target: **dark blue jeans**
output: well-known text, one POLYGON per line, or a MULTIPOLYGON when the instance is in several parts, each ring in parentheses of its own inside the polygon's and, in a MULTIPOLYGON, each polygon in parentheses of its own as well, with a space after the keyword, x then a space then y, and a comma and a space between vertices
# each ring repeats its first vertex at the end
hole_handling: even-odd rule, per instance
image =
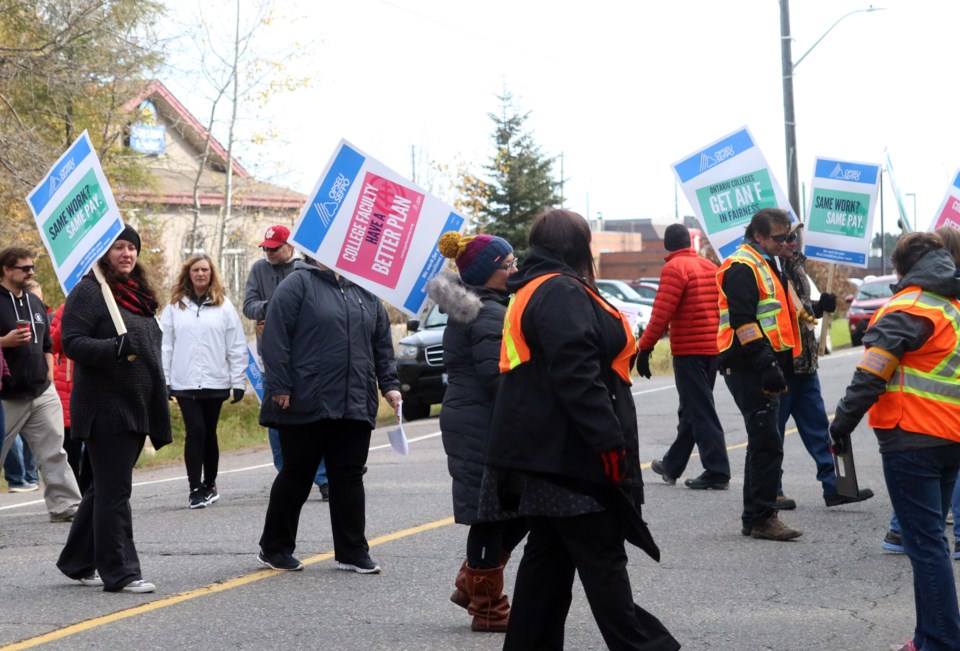
POLYGON ((960 442, 928 449, 884 453, 882 457, 884 473, 889 495, 902 531, 903 545, 913 567, 916 626, 913 639, 916 646, 924 651, 944 651, 955 650, 960 639, 960 618, 954 574, 949 546, 944 530, 944 519, 950 504, 960 465, 960 442))
POLYGON ((686 355, 673 357, 675 381, 679 398, 677 438, 662 459, 665 474, 675 478, 682 475, 690 458, 694 445, 698 448, 701 462, 709 478, 722 481, 730 481, 730 470, 723 429, 716 412, 713 394, 718 365, 717 356, 697 355, 686 355))
POLYGON ((775 503, 783 456, 783 442, 777 427, 778 418, 779 398, 762 393, 758 373, 733 371, 724 375, 725 381, 744 419, 747 438, 744 478, 742 522, 744 527, 751 528, 768 520, 775 513, 775 503))
MULTIPOLYGON (((786 377, 788 392, 780 397, 780 405, 778 425, 781 438, 783 440, 787 419, 792 416, 801 439, 808 452, 815 462, 817 469, 817 479, 822 483, 823 495, 837 495, 837 483, 833 458, 830 451, 829 422, 824 405, 818 374, 798 374, 786 377)), ((778 486, 778 492, 782 494, 782 481, 778 486)))

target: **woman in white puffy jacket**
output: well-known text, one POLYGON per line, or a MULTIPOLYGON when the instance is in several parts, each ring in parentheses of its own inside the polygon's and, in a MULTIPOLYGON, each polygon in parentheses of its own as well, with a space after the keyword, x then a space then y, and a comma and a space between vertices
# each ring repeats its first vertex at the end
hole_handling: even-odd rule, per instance
POLYGON ((246 383, 245 372, 248 356, 245 338, 237 311, 226 295, 213 261, 205 254, 190 256, 183 265, 172 290, 170 304, 164 309, 161 319, 163 368, 170 395, 176 398, 184 419, 186 434, 184 450, 185 462, 190 489, 188 505, 190 509, 204 508, 219 499, 216 483, 219 459, 217 427, 222 404, 232 394, 231 405, 242 400, 246 383))

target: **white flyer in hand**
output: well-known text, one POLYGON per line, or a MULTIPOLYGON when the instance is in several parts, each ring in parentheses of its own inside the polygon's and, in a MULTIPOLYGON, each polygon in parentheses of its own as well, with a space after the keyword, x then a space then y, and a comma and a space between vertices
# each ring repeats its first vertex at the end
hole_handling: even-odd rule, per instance
POLYGON ((398 417, 397 426, 387 431, 387 436, 392 448, 398 453, 405 456, 408 455, 409 449, 408 441, 402 426, 402 419, 400 415, 402 412, 402 400, 398 407, 398 417))

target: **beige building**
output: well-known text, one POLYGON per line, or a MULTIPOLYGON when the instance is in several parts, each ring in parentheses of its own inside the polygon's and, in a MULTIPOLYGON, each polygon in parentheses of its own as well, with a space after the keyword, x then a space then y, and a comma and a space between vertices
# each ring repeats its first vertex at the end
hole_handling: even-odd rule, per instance
POLYGON ((306 199, 302 194, 255 178, 234 158, 232 162, 231 209, 227 215, 225 190, 227 151, 160 81, 153 80, 123 107, 133 117, 124 144, 146 157, 151 179, 149 190, 117 190, 117 198, 125 218, 137 225, 148 219, 158 232, 166 265, 164 284, 168 286, 183 260, 193 253, 206 252, 217 262, 234 303, 239 306, 249 266, 263 254, 256 248, 270 224, 292 225, 306 199))

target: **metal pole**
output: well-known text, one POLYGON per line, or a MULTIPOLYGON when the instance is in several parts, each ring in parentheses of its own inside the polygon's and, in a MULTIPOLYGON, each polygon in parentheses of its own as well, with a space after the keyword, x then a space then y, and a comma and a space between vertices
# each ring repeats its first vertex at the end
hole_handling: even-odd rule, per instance
POLYGON ((788 199, 795 215, 799 215, 798 208, 800 204, 798 175, 797 170, 796 135, 793 83, 793 68, 789 12, 789 0, 780 0, 781 53, 783 94, 785 141, 787 170, 788 199))
POLYGON ((881 259, 881 275, 886 275, 885 237, 884 222, 883 182, 883 170, 881 167, 880 174, 879 190, 880 206, 880 237, 881 259))

